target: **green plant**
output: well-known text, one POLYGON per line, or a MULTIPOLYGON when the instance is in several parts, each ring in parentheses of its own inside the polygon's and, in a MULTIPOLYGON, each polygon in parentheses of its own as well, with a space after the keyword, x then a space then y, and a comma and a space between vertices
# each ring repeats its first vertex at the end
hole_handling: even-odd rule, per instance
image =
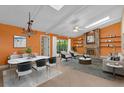
POLYGON ((28 46, 25 50, 26 53, 32 53, 32 49, 29 47, 28 46))

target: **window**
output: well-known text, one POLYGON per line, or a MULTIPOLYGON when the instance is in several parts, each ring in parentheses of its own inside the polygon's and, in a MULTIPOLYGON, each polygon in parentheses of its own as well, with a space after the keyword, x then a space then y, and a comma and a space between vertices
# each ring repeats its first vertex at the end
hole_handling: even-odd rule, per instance
POLYGON ((60 53, 62 51, 67 51, 68 45, 68 40, 66 40, 58 39, 57 42, 57 53, 60 53))

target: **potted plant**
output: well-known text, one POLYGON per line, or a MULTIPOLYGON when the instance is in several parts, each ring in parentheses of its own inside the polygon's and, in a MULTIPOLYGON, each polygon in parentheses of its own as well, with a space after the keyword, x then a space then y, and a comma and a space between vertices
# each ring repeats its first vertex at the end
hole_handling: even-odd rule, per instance
POLYGON ((25 50, 26 53, 31 54, 32 53, 32 49, 29 47, 28 46, 25 50))
POLYGON ((29 59, 32 55, 31 52, 32 54, 32 48, 28 47, 25 49, 25 52, 29 55, 29 59))

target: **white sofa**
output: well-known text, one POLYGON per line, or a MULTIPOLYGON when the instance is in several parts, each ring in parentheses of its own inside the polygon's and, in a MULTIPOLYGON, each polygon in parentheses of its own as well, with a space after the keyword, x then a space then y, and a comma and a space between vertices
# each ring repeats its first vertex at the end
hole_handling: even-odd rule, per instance
POLYGON ((119 55, 117 55, 121 58, 119 59, 121 60, 117 61, 110 60, 110 57, 109 57, 105 59, 103 59, 102 71, 103 70, 104 71, 113 73, 113 71, 112 67, 107 66, 106 64, 109 63, 114 64, 118 62, 119 64, 123 65, 123 68, 117 68, 115 71, 115 73, 119 75, 123 75, 124 77, 124 56, 123 55, 119 53, 119 55))

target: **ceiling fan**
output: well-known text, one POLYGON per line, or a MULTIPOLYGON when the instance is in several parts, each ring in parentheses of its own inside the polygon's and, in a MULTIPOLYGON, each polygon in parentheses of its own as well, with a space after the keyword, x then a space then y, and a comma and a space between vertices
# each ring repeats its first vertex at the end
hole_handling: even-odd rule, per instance
POLYGON ((78 26, 76 26, 73 28, 73 32, 78 32, 83 30, 87 30, 85 29, 83 29, 78 26))

